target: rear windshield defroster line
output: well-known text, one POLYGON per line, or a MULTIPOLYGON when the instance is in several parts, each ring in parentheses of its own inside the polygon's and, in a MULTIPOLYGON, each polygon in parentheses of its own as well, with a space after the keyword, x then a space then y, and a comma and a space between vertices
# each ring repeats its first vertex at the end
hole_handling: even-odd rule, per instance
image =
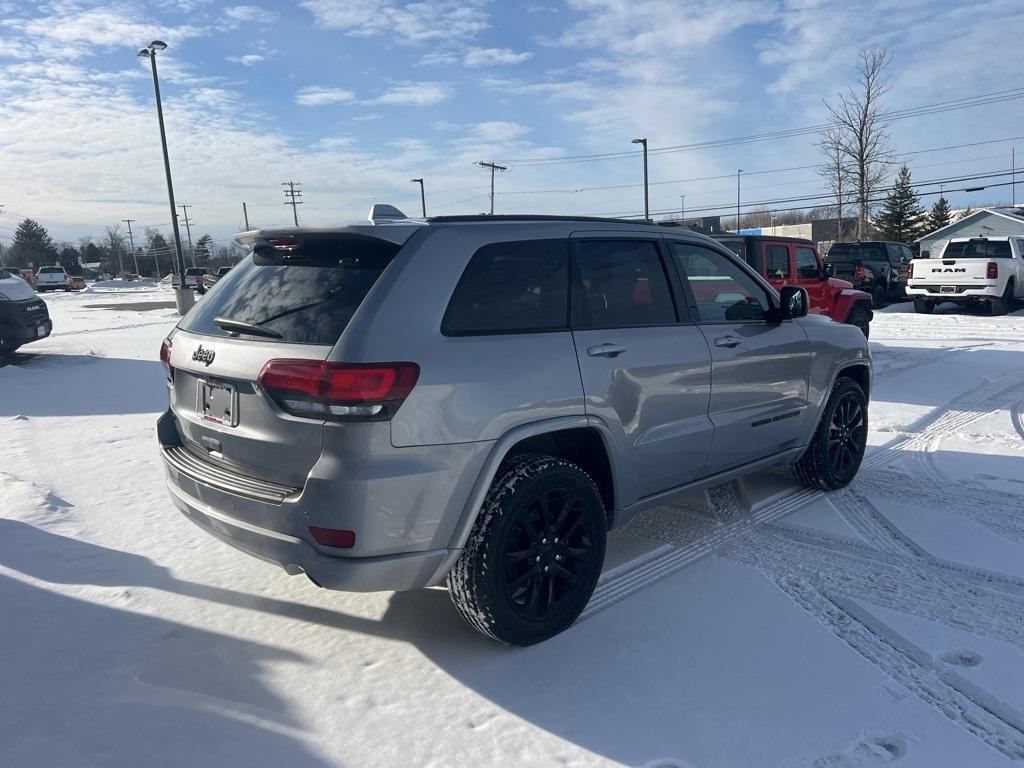
POLYGON ((398 245, 371 237, 335 235, 327 238, 305 239, 294 250, 282 251, 256 243, 254 252, 217 282, 181 323, 182 330, 212 336, 248 338, 254 341, 278 338, 285 342, 324 345, 335 344, 369 291, 400 249, 398 245), (257 326, 266 333, 246 332, 246 325, 257 326))

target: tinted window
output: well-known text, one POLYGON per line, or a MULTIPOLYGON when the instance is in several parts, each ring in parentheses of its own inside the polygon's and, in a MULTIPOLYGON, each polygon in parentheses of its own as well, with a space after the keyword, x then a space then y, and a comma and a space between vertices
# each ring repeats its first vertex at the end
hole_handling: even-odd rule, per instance
POLYGON ((60 267, 43 267, 38 271, 42 274, 47 274, 64 273, 64 269, 60 267))
POLYGON ((573 307, 573 326, 578 327, 610 328, 676 323, 676 314, 668 283, 656 245, 646 241, 609 241, 583 240, 578 243, 576 258, 579 274, 579 282, 575 284, 573 307))
POLYGON ((768 307, 767 294, 754 278, 723 254, 701 246, 677 242, 672 245, 674 255, 690 287, 697 305, 701 321, 707 323, 756 321, 763 319, 768 307))
POLYGON ((779 245, 769 245, 765 247, 766 253, 766 273, 768 277, 775 279, 785 279, 790 276, 789 259, 789 251, 787 246, 779 245))
POLYGON ((473 255, 451 298, 442 323, 442 332, 447 335, 479 334, 555 330, 567 327, 568 305, 568 248, 566 240, 530 240, 493 244, 482 247, 473 255))
POLYGON ((978 240, 962 241, 958 242, 954 241, 949 242, 942 256, 943 259, 964 258, 1011 258, 1010 244, 1008 240, 994 240, 976 239, 978 240))
POLYGON ((812 279, 819 278, 821 275, 816 254, 813 249, 805 247, 796 247, 796 263, 798 276, 803 279, 812 279))
POLYGON ((887 260, 884 249, 876 245, 842 244, 836 244, 831 249, 826 257, 826 261, 831 262, 843 262, 859 260, 879 260, 883 261, 887 260))
POLYGON ((915 258, 912 250, 907 246, 901 244, 900 249, 902 259, 902 263, 908 263, 915 258))
POLYGON ((334 345, 369 291, 400 247, 375 238, 333 236, 329 238, 307 239, 293 252, 279 252, 270 247, 259 247, 213 286, 181 323, 182 329, 196 333, 218 336, 230 335, 213 321, 219 317, 256 325, 281 335, 281 340, 289 342, 334 345))

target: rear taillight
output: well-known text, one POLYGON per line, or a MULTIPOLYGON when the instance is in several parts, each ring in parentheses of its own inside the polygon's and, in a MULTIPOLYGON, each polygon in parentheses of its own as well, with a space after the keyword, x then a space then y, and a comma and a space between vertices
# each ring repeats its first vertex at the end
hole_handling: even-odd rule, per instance
POLYGON ((258 384, 281 408, 292 415, 339 420, 389 420, 415 386, 419 373, 419 365, 410 362, 355 364, 304 360, 272 360, 264 366, 258 378, 258 384))
POLYGON ((908 279, 913 278, 914 274, 914 265, 912 261, 908 266, 908 271, 907 273, 908 279))
POLYGON ((853 274, 856 280, 862 280, 864 277, 864 270, 862 265, 858 264, 859 265, 855 265, 853 274))
POLYGON ((995 262, 989 262, 987 266, 987 271, 986 275, 987 279, 998 279, 998 264, 995 262))
POLYGON ((164 366, 168 380, 173 380, 173 369, 171 365, 171 361, 172 343, 169 339, 165 339, 161 344, 160 353, 160 359, 164 366))
POLYGON ((310 526, 309 530, 314 539, 321 545, 326 546, 340 548, 350 548, 354 546, 356 537, 356 533, 350 530, 336 529, 332 529, 310 526))

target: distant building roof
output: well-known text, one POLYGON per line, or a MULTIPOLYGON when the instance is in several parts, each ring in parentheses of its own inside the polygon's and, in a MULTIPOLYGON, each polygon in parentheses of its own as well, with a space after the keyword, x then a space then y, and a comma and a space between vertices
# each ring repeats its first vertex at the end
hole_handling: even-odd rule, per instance
POLYGON ((1024 209, 1008 207, 1000 207, 998 208, 982 208, 943 227, 928 233, 914 241, 917 242, 931 238, 947 229, 957 226, 967 221, 983 214, 992 214, 1005 217, 1019 223, 1024 224, 1024 209))

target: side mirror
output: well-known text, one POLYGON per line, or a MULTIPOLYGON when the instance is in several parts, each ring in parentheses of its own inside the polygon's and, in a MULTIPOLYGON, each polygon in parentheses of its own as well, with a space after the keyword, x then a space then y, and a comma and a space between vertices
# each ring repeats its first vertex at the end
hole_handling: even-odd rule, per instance
POLYGON ((780 293, 780 305, 778 311, 779 320, 793 319, 805 317, 808 313, 809 309, 809 297, 806 289, 795 286, 784 286, 780 293))
POLYGON ((930 252, 927 250, 923 250, 922 252, 921 250, 920 258, 930 258, 930 252))
POLYGON ((834 265, 826 262, 824 265, 824 274, 826 278, 831 278, 834 274, 834 265))

